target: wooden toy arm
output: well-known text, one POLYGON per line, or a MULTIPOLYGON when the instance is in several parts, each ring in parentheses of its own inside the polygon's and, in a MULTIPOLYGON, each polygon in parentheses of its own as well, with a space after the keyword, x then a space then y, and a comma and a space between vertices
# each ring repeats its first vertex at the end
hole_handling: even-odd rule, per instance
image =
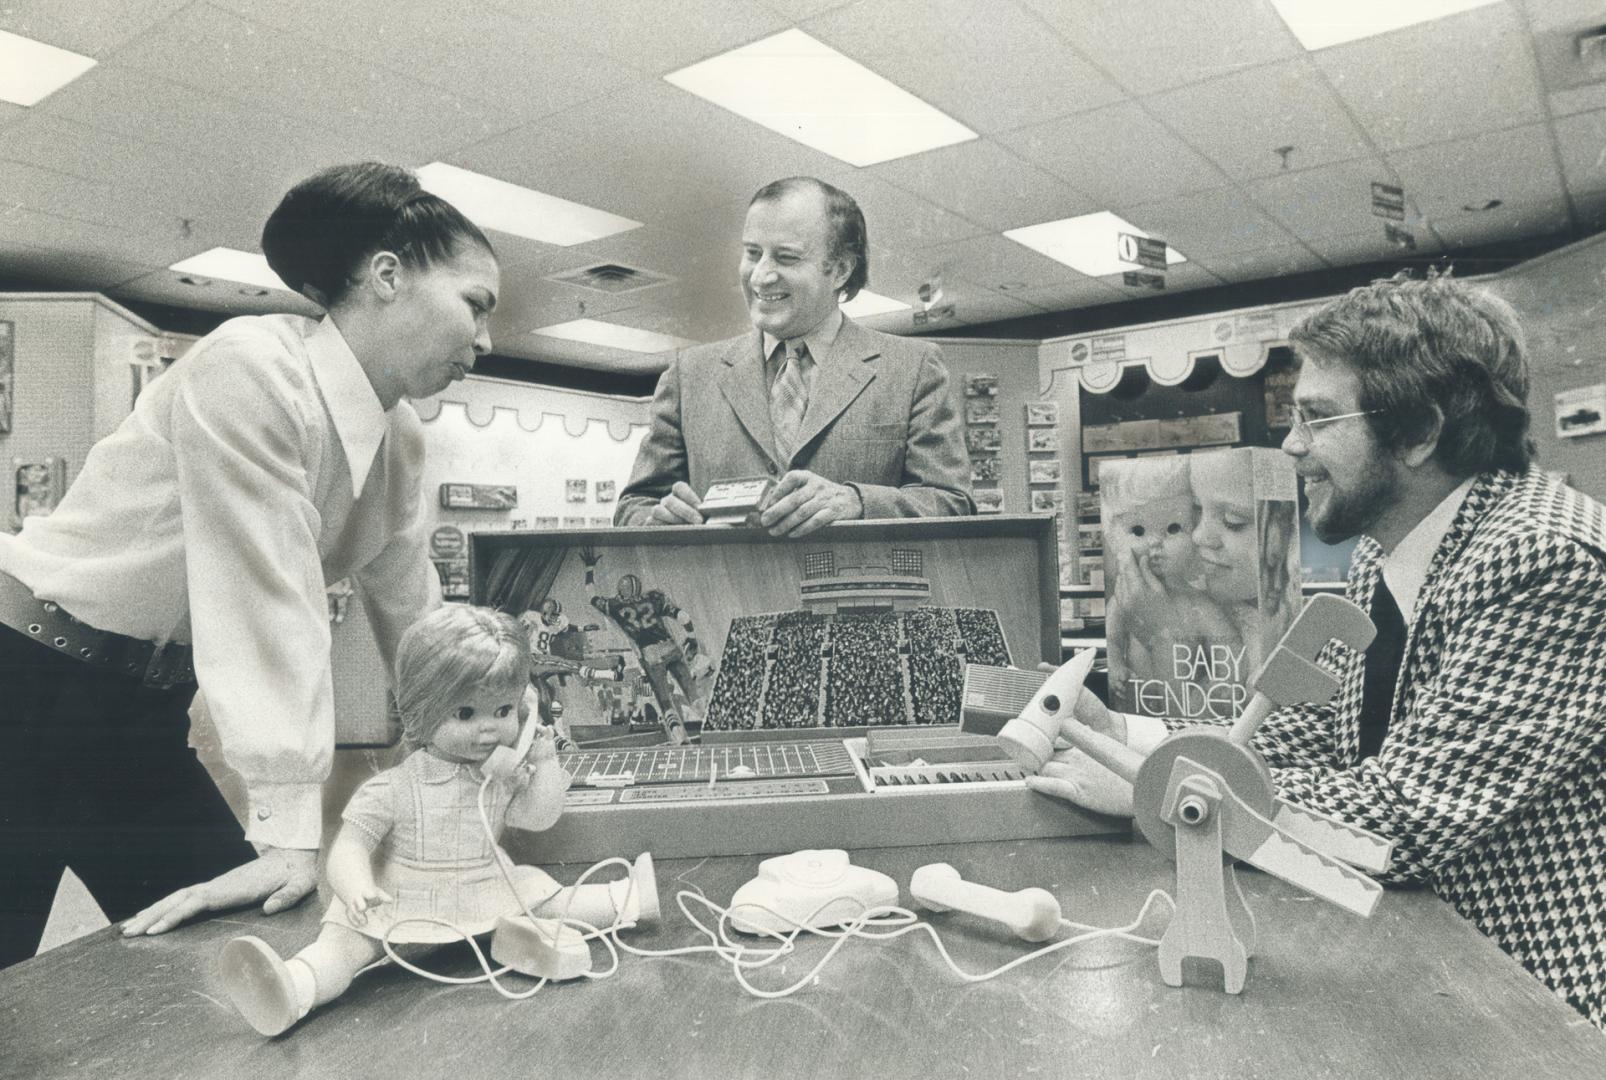
POLYGON ((1351 601, 1331 594, 1320 594, 1310 599, 1250 681, 1256 693, 1230 730, 1229 739, 1241 746, 1248 746, 1256 730, 1276 706, 1303 703, 1325 703, 1337 689, 1337 679, 1314 662, 1329 640, 1338 639, 1358 651, 1366 649, 1375 636, 1376 630, 1366 613, 1351 601))

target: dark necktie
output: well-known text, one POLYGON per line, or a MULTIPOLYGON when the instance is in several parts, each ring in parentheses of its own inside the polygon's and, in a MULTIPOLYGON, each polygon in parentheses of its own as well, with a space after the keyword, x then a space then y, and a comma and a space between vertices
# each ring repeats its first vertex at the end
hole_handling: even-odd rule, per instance
POLYGON ((1378 753, 1388 729, 1399 671, 1401 666, 1407 630, 1401 612, 1386 582, 1380 575, 1375 587, 1369 614, 1377 630, 1376 637, 1366 651, 1360 725, 1359 748, 1361 758, 1372 757, 1378 753))

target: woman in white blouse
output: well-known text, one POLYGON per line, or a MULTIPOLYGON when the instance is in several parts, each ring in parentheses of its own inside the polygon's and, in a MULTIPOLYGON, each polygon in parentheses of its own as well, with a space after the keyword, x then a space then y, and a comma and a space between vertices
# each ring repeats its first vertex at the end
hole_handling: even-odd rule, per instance
POLYGON ((438 583, 427 559, 421 483, 423 444, 419 419, 406 399, 428 397, 464 375, 491 346, 487 325, 501 283, 495 255, 481 231, 402 168, 370 163, 330 168, 292 188, 266 223, 261 248, 280 278, 327 310, 322 320, 283 315, 233 318, 201 341, 141 396, 130 418, 93 449, 57 510, 0 539, 0 740, 9 768, 0 789, 0 861, 10 882, 0 892, 0 967, 33 953, 63 867, 71 866, 126 934, 159 933, 200 912, 262 901, 268 914, 292 905, 313 889, 321 826, 321 787, 332 761, 334 731, 325 584, 350 576, 360 591, 388 667, 402 630, 438 603, 438 583), (220 734, 224 758, 245 780, 250 805, 245 835, 187 743, 187 708, 199 683, 220 734))

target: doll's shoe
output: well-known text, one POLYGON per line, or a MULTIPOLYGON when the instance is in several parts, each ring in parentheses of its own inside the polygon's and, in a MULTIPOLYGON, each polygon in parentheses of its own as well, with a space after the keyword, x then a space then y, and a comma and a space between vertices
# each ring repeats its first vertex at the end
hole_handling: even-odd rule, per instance
POLYGON ((633 863, 632 879, 634 884, 633 894, 638 910, 634 920, 639 925, 654 925, 661 919, 660 901, 653 860, 650 853, 644 852, 633 863))
POLYGON ((301 1018, 293 978, 284 961, 263 941, 253 936, 243 936, 231 940, 221 950, 219 965, 223 985, 232 1003, 253 1028, 265 1036, 279 1035, 301 1018))

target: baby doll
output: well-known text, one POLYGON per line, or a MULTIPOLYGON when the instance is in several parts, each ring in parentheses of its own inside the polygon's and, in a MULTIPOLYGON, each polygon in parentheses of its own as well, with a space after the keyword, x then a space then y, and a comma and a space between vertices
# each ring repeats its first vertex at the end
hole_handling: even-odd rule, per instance
POLYGON ((566 889, 536 867, 515 865, 496 842, 505 823, 532 830, 548 829, 560 816, 569 779, 558 761, 550 732, 543 729, 523 762, 507 750, 492 760, 493 751, 516 743, 525 717, 524 694, 530 667, 528 636, 511 616, 483 608, 449 604, 418 621, 401 637, 397 658, 397 697, 410 754, 399 764, 369 779, 352 795, 326 865, 334 896, 317 940, 286 961, 254 935, 234 938, 219 957, 223 983, 236 1008, 262 1035, 276 1035, 345 991, 355 974, 385 955, 384 942, 447 942, 488 932, 500 917, 530 910, 545 917, 567 916, 599 927, 656 919, 658 898, 649 855, 639 857, 630 879, 566 889), (479 817, 482 797, 489 830, 479 817))
POLYGON ((1113 575, 1106 628, 1112 671, 1112 704, 1130 711, 1133 707, 1122 681, 1128 673, 1142 672, 1145 678, 1172 678, 1175 651, 1178 646, 1191 650, 1212 644, 1235 644, 1238 631, 1219 603, 1199 587, 1203 566, 1195 539, 1200 510, 1191 484, 1188 458, 1108 462, 1100 469, 1105 538, 1113 575))

